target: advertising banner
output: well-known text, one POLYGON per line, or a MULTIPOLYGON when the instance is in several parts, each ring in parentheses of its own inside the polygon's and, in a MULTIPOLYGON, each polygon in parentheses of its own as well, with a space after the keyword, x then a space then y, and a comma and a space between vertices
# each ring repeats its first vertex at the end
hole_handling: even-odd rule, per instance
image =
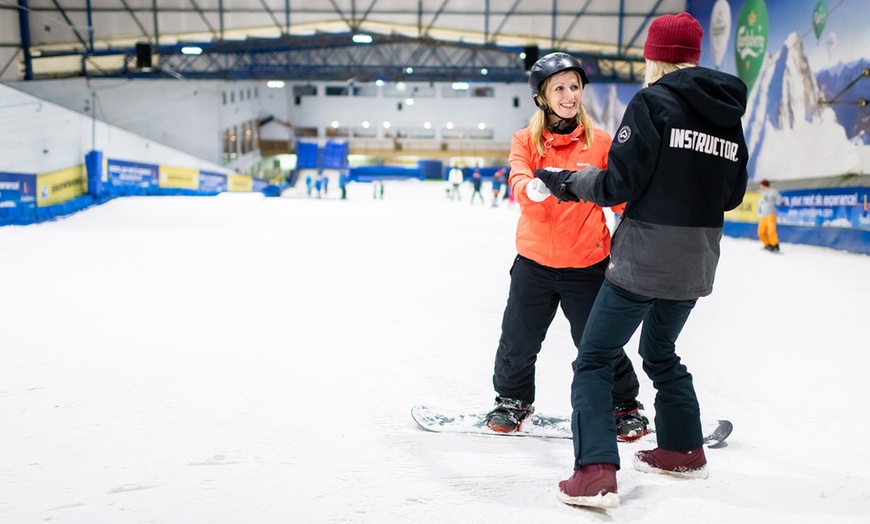
POLYGON ((195 169, 167 166, 159 166, 159 187, 164 188, 184 189, 199 190, 199 170, 195 169))
POLYGON ((227 189, 231 192, 249 192, 253 191, 253 181, 252 177, 243 175, 227 175, 227 189))
POLYGON ((256 191, 261 192, 265 190, 269 185, 269 181, 264 179, 252 178, 252 191, 256 191))
POLYGON ((747 192, 744 196, 742 203, 735 209, 725 213, 725 220, 737 222, 758 223, 759 219, 758 214, 758 204, 762 194, 755 192, 747 192))
MULTIPOLYGON (((782 191, 783 204, 777 207, 777 223, 784 225, 835 228, 846 228, 870 230, 870 187, 852 187, 850 188, 832 188, 782 191)), ((757 192, 747 192, 739 208, 725 213, 725 220, 733 222, 759 223, 758 204, 761 194, 757 192)))
POLYGON ((870 230, 870 187, 853 187, 851 188, 834 188, 788 191, 782 191, 783 206, 778 208, 779 212, 777 222, 786 225, 846 228, 870 230))
POLYGON ((218 173, 213 173, 204 171, 200 171, 199 176, 199 191, 204 193, 215 194, 227 191, 227 175, 218 173))
POLYGON ((47 174, 37 174, 36 180, 37 190, 36 199, 38 207, 43 207, 67 201, 87 192, 87 177, 84 165, 80 165, 47 174))
POLYGON ((22 174, 16 173, 0 172, 0 208, 29 207, 33 207, 36 201, 36 174, 22 174))
POLYGON ((146 189, 157 186, 158 176, 158 167, 153 165, 109 159, 106 166, 107 176, 107 184, 111 187, 118 187, 125 186, 146 189))

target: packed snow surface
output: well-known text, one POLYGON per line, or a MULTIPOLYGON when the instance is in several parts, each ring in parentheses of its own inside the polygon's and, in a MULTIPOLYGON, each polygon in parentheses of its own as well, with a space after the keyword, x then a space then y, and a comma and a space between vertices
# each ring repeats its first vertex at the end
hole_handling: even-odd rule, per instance
MULTIPOLYGON (((235 193, 217 197, 121 198, 58 221, 33 226, 0 228, 0 270, 4 276, 0 314, 0 522, 5 523, 544 523, 866 523, 870 512, 870 419, 868 415, 870 257, 817 247, 784 244, 782 256, 763 251, 759 241, 725 238, 713 295, 699 300, 678 343, 678 352, 693 374, 705 418, 729 418, 736 426, 725 448, 708 450, 709 479, 685 480, 636 472, 630 464, 633 452, 653 446, 650 440, 620 445, 619 508, 604 511, 570 507, 556 500, 557 482, 571 475, 571 440, 440 434, 421 431, 408 415, 412 405, 425 404, 480 411, 492 404, 491 374, 509 282, 518 208, 469 205, 470 187, 463 187, 462 202, 447 200, 444 183, 387 182, 383 200, 373 200, 370 184, 350 184, 348 201, 337 200, 337 187, 321 200, 292 189, 282 199, 235 193)), ((546 339, 537 365, 537 410, 543 414, 569 415, 572 347, 565 318, 559 312, 546 339)), ((654 390, 642 371, 634 339, 627 348, 642 378, 640 399, 652 417, 654 390)))

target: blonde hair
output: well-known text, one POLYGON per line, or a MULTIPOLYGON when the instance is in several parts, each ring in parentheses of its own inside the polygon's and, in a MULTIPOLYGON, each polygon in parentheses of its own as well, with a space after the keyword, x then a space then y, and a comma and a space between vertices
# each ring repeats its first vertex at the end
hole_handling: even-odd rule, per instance
POLYGON ((660 79, 667 74, 682 69, 693 67, 697 67, 697 64, 689 62, 677 63, 672 63, 646 59, 645 76, 642 88, 648 87, 660 79))
MULTIPOLYGON (((532 139, 540 156, 546 157, 546 150, 544 146, 543 133, 547 126, 547 115, 545 110, 539 108, 532 116, 529 121, 529 128, 532 139)), ((594 131, 594 125, 592 120, 586 111, 581 99, 578 112, 575 116, 577 124, 584 126, 585 140, 585 144, 583 150, 589 149, 593 143, 594 131)), ((537 98, 536 102, 548 107, 548 103, 544 94, 551 80, 552 76, 546 79, 542 82, 539 90, 541 94, 537 98)), ((582 81, 578 72, 574 71, 577 77, 578 83, 582 85, 582 81)))

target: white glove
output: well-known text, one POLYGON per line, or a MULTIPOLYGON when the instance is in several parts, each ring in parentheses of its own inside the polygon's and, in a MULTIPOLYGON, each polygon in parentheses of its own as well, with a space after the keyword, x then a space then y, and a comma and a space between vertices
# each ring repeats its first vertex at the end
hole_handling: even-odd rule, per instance
POLYGON ((534 178, 526 185, 526 193, 529 199, 535 202, 541 202, 551 195, 551 193, 542 180, 538 178, 534 178))

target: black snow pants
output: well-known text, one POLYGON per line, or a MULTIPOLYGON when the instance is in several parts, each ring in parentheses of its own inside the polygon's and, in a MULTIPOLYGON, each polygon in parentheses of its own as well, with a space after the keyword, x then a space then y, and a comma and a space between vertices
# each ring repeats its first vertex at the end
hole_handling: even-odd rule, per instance
MULTIPOLYGON (((512 268, 510 289, 502 324, 502 331, 496 355, 493 382, 496 393, 501 397, 531 402, 535 401, 535 365, 543 341, 559 305, 568 320, 574 345, 578 348, 591 309, 602 283, 609 258, 587 268, 552 268, 541 265, 527 258, 517 255, 512 268)), ((623 350, 614 362, 614 385, 612 396, 614 404, 635 400, 639 391, 639 383, 631 362, 623 350)))

